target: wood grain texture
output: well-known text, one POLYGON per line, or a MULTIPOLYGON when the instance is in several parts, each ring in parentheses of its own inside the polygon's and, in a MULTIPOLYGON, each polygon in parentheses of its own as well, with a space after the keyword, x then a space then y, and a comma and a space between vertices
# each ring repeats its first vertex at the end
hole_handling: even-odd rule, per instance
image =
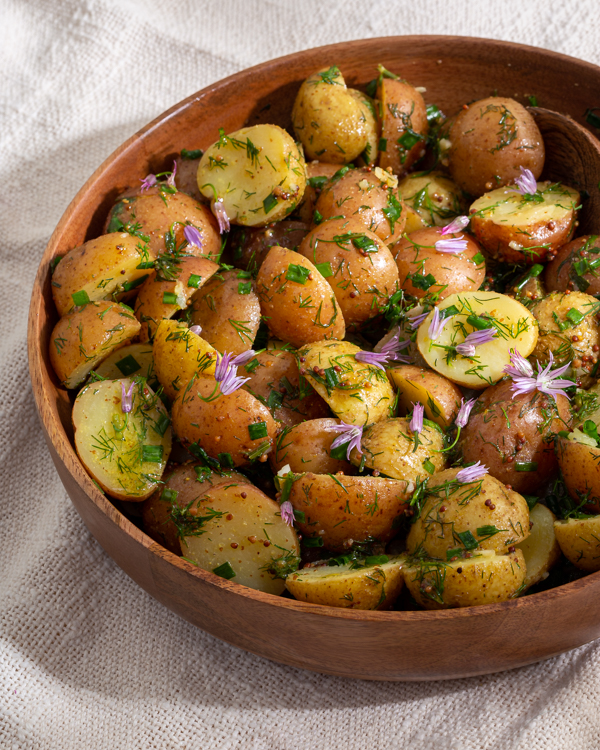
MULTIPOLYGON (((77 459, 71 440, 69 395, 58 385, 48 361, 49 336, 56 319, 51 297, 49 269, 52 258, 99 234, 113 198, 149 173, 168 168, 180 148, 205 148, 217 139, 220 126, 227 132, 251 123, 270 122, 289 127, 293 99, 303 79, 319 68, 337 63, 351 87, 362 86, 375 76, 378 62, 415 85, 427 87, 426 101, 437 103, 448 115, 467 102, 488 96, 494 91, 527 104, 527 96, 534 93, 543 108, 568 114, 583 127, 586 108, 595 102, 600 83, 600 68, 562 55, 508 43, 466 38, 413 36, 351 42, 307 51, 269 62, 227 78, 181 102, 137 133, 104 162, 80 190, 58 225, 41 260, 31 300, 28 335, 30 372, 37 406, 52 458, 70 497, 90 531, 121 568, 155 598, 193 624, 234 645, 273 660, 323 673, 376 680, 433 680, 485 674, 542 660, 600 637, 600 572, 553 590, 509 602, 462 610, 430 612, 363 612, 322 607, 266 595, 219 578, 169 553, 133 525, 95 486, 77 459)), ((600 199, 597 174, 588 181, 586 155, 580 159, 584 184, 595 207, 600 199)), ((547 170, 558 169, 563 153, 548 153, 547 170)), ((564 138, 547 150, 566 148, 564 138)), ((571 155, 559 170, 569 169, 571 155)), ((553 143, 550 129, 543 134, 553 143)))

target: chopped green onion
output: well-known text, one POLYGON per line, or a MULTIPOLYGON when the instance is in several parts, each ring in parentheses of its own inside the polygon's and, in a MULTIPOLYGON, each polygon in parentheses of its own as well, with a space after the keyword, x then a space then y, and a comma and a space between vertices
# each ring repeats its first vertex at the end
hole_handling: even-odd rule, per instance
POLYGON ((529 95, 528 97, 528 101, 530 106, 537 107, 538 105, 537 97, 534 95, 529 95))
POLYGON ((268 214, 277 204, 277 199, 272 193, 266 197, 263 202, 263 206, 265 214, 268 214))
POLYGON ((140 370, 141 366, 134 357, 130 354, 116 362, 115 365, 124 376, 128 376, 140 370))
POLYGON ((515 462, 515 468, 517 472, 532 472, 537 471, 538 467, 538 462, 515 462))
POLYGON ((172 305, 176 305, 177 303, 177 297, 176 293, 172 292, 164 292, 163 295, 163 300, 162 300, 164 304, 172 305))
POLYGON ((379 555, 367 556, 364 561, 367 566, 372 566, 381 565, 385 564, 389 562, 389 558, 386 554, 379 555))
POLYGON ((156 433, 163 436, 170 425, 171 421, 167 414, 160 413, 159 417, 156 423, 153 428, 156 433))
POLYGON ((219 453, 218 458, 220 465, 225 468, 234 468, 234 463, 231 454, 227 452, 228 453, 219 453))
POLYGON ((325 278, 332 277, 333 273, 330 262, 321 263, 316 265, 316 267, 319 272, 325 278))
POLYGON ((324 370, 324 374, 326 385, 328 389, 332 389, 336 387, 339 383, 339 379, 338 374, 333 367, 329 367, 324 370))
POLYGON ((316 226, 317 225, 323 222, 323 217, 322 215, 319 211, 315 209, 313 216, 313 222, 316 226))
POLYGON ((199 275, 195 274, 191 274, 188 280, 187 285, 188 287, 199 288, 200 283, 202 279, 203 278, 199 275))
POLYGON ((474 549, 478 547, 478 542, 473 535, 469 530, 462 532, 457 532, 456 535, 464 545, 465 549, 470 550, 474 549))
POLYGON ((266 401, 268 408, 272 410, 278 408, 282 407, 283 398, 283 394, 275 390, 271 390, 268 397, 266 401))
POLYGON ((245 365, 245 369, 247 373, 253 373, 259 365, 259 362, 257 358, 253 359, 245 365))
POLYGON ((162 492, 160 498, 161 500, 166 502, 173 503, 177 499, 179 492, 175 490, 165 487, 162 492))
POLYGON ((266 422, 259 422, 248 425, 248 431, 250 439, 254 440, 266 437, 268 436, 267 427, 266 422))
POLYGON ((484 263, 485 259, 484 255, 480 252, 478 252, 474 257, 473 255, 472 262, 473 262, 477 265, 482 265, 480 264, 484 263))
POLYGON ((163 455, 163 445, 148 445, 144 444, 142 447, 142 462, 159 463, 162 461, 163 455))
POLYGON ((446 551, 446 561, 450 561, 454 558, 458 557, 462 557, 463 549, 461 548, 454 548, 446 551))
POLYGON ((306 516, 304 512, 299 510, 294 509, 294 514, 295 520, 296 520, 301 523, 305 523, 306 521, 306 516))
POLYGON ((574 325, 577 325, 583 321, 586 316, 574 308, 570 308, 566 314, 566 318, 574 325))
POLYGON ((371 253, 378 252, 379 249, 375 241, 369 238, 365 235, 359 235, 356 237, 352 238, 352 244, 358 249, 362 250, 367 253, 371 253))
POLYGON ((423 467, 430 475, 434 474, 435 470, 435 467, 433 463, 428 459, 427 459, 422 463, 423 467))
POLYGON ((302 540, 303 547, 310 548, 323 547, 323 539, 320 537, 313 537, 309 538, 306 538, 302 540))
POLYGON ((82 306, 88 304, 90 301, 88 294, 85 290, 81 290, 72 294, 72 298, 75 306, 82 306))
POLYGON ((211 571, 218 576, 223 578, 227 580, 234 578, 236 574, 231 565, 228 561, 215 568, 211 571))
POLYGON ((187 160, 191 160, 200 159, 203 155, 203 150, 199 149, 193 149, 189 150, 184 148, 181 151, 181 155, 182 159, 187 160))
POLYGON ((325 176, 315 176, 308 179, 307 184, 311 187, 318 189, 322 189, 329 179, 325 176))
POLYGON ((383 137, 379 139, 378 146, 378 150, 382 152, 386 152, 387 150, 387 139, 383 137))
POLYGON ((237 274, 237 278, 250 279, 252 278, 252 274, 248 271, 243 270, 239 270, 237 274))
POLYGON ((422 136, 415 132, 409 129, 397 140, 398 144, 402 146, 404 149, 409 150, 422 140, 422 136))
POLYGON ((238 293, 241 295, 245 295, 249 294, 252 290, 252 282, 250 281, 245 282, 241 281, 239 282, 238 283, 238 293))
POLYGON ((416 288, 422 289, 423 291, 427 291, 432 285, 436 284, 436 280, 434 276, 430 273, 423 275, 416 272, 409 276, 413 286, 416 288))
POLYGON ((585 113, 585 118, 587 122, 595 128, 600 129, 600 117, 595 113, 598 108, 588 108, 585 113))
POLYGON ((286 273, 286 279, 299 283, 304 285, 306 282, 310 273, 309 269, 303 266, 294 264, 289 264, 288 269, 286 273))

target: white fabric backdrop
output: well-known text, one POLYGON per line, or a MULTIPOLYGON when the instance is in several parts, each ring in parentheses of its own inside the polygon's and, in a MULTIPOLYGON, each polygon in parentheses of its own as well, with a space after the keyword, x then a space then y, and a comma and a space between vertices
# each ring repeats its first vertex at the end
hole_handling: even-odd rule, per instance
POLYGON ((545 47, 600 64, 600 27, 595 0, 452 2, 444 0, 305 1, 298 3, 270 0, 219 0, 215 3, 166 0, 0 0, 0 144, 1 171, 0 298, 2 302, 0 349, 0 747, 16 749, 126 748, 147 749, 248 748, 255 750, 398 748, 453 750, 563 749, 599 748, 600 642, 532 667, 494 676, 432 684, 369 683, 326 677, 277 665, 239 651, 197 630, 152 600, 115 566, 85 529, 64 491, 45 448, 34 407, 26 366, 26 317, 32 281, 44 247, 56 223, 81 184, 122 141, 169 106, 206 85, 247 66, 297 50, 355 38, 393 34, 442 33, 500 38, 545 47))

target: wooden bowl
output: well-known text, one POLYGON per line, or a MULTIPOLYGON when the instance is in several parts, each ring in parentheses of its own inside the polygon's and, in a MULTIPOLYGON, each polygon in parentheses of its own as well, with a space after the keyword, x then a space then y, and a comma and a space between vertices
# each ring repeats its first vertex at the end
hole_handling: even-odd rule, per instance
POLYGON ((77 458, 72 442, 71 403, 48 363, 49 336, 57 317, 50 290, 50 262, 54 257, 102 233, 102 224, 116 196, 148 173, 161 171, 181 148, 206 147, 217 139, 220 126, 228 132, 249 124, 268 121, 289 127, 291 108, 301 81, 319 68, 337 63, 350 86, 361 86, 375 76, 378 62, 427 90, 426 99, 450 114, 466 102, 488 96, 493 92, 527 102, 527 95, 535 95, 540 106, 567 113, 585 126, 585 109, 596 102, 600 83, 600 68, 560 54, 509 43, 457 37, 411 36, 364 40, 328 46, 287 56, 241 72, 200 91, 164 113, 118 148, 86 182, 64 214, 43 255, 32 294, 28 333, 29 361, 34 393, 48 447, 65 488, 92 534, 121 568, 156 599, 198 627, 238 647, 282 663, 333 675, 378 680, 432 680, 492 673, 545 659, 600 637, 600 572, 563 586, 509 602, 448 611, 365 612, 321 607, 257 592, 195 567, 161 547, 130 522, 95 486, 77 458))

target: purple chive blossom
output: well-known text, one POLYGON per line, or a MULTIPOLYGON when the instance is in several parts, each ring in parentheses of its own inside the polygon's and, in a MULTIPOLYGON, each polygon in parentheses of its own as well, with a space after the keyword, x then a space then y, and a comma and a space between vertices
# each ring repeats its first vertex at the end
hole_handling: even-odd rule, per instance
POLYGON ((186 225, 183 231, 184 237, 187 242, 189 246, 200 248, 202 247, 202 239, 201 234, 197 228, 191 225, 186 225))
POLYGON ((441 230, 440 234, 444 236, 448 234, 458 233, 468 225, 470 220, 468 216, 461 215, 463 216, 457 216, 451 223, 447 225, 441 230))
POLYGON ((157 181, 157 177, 153 174, 148 174, 143 180, 139 180, 142 182, 141 188, 141 192, 148 190, 152 187, 156 185, 157 181))
POLYGON ((515 181, 519 194, 524 195, 528 194, 533 195, 537 192, 537 182, 532 172, 531 171, 520 166, 521 174, 515 181))
POLYGON ((435 242, 435 250, 440 253, 453 254, 461 253, 467 249, 467 241, 462 234, 458 237, 453 237, 446 239, 442 239, 435 242))
POLYGON ((231 366, 240 366, 245 364, 251 360, 256 354, 255 350, 251 349, 234 357, 231 361, 231 366))
POLYGON ((363 428, 359 426, 347 424, 342 421, 339 425, 332 426, 332 429, 341 433, 331 444, 331 449, 334 449, 342 445, 347 443, 347 459, 350 459, 351 452, 355 448, 359 454, 362 454, 361 442, 362 438, 363 428))
POLYGON ((454 316, 442 317, 438 308, 436 307, 433 312, 433 317, 430 323, 428 333, 429 338, 433 341, 437 340, 441 334, 445 326, 454 316))
POLYGON ((504 369, 503 372, 512 378, 519 377, 529 377, 533 376, 534 371, 532 366, 529 361, 522 356, 516 349, 510 349, 510 359, 511 365, 507 365, 504 369))
POLYGON ((458 414, 455 420, 455 423, 458 428, 462 428, 466 426, 472 409, 476 401, 476 398, 471 399, 464 403, 464 397, 461 401, 461 406, 458 414))
POLYGON ((175 160, 173 163, 173 169, 170 175, 167 180, 167 185, 171 188, 176 189, 175 179, 177 168, 177 164, 175 160))
POLYGON ((485 465, 481 465, 479 461, 476 464, 462 469, 457 473, 456 480, 461 483, 469 483, 478 481, 484 477, 488 473, 488 469, 485 465))
POLYGON ((280 512, 282 520, 288 525, 293 526, 295 518, 294 515, 294 511, 292 503, 288 500, 282 503, 280 507, 280 512))
POLYGON ((199 336, 202 331, 202 327, 199 325, 193 325, 189 327, 189 331, 199 336))
POLYGON ((222 234, 230 231, 230 222, 225 209, 222 198, 211 202, 211 209, 218 222, 219 228, 219 232, 222 234))
POLYGON ((413 434, 418 434, 422 431, 423 427, 424 405, 419 402, 417 402, 414 406, 413 414, 409 426, 410 429, 413 434))
POLYGON ((490 328, 472 332, 466 336, 465 340, 460 344, 456 346, 456 351, 464 357, 473 357, 476 351, 476 347, 492 341, 497 334, 496 328, 490 328))
POLYGON ((430 311, 426 311, 410 319, 410 326, 413 331, 418 328, 428 315, 430 311))
MULTIPOLYGON (((538 360, 537 366, 538 371, 536 376, 531 368, 532 376, 526 376, 519 373, 515 374, 516 369, 508 366, 504 368, 504 372, 508 374, 512 377, 513 383, 511 387, 514 396, 529 393, 537 389, 539 391, 555 398, 559 395, 568 396, 563 389, 576 385, 573 381, 560 378, 569 368, 569 364, 564 365, 551 372, 554 362, 553 355, 551 352, 549 363, 543 370, 538 360)), ((513 362, 513 356, 511 351, 511 362, 513 362)))
POLYGON ((399 341, 399 328, 394 336, 383 346, 380 352, 368 352, 360 351, 355 356, 356 360, 376 367, 379 369, 384 370, 389 361, 397 361, 407 363, 411 362, 410 357, 398 353, 410 345, 410 340, 399 341))
POLYGON ((126 392, 125 387, 123 382, 121 382, 122 397, 121 398, 121 408, 123 413, 128 413, 132 411, 133 405, 133 391, 135 383, 133 381, 126 392))
POLYGON ((214 378, 220 385, 220 390, 223 395, 229 395, 237 390, 246 382, 251 379, 237 376, 237 366, 247 361, 253 355, 255 351, 251 350, 235 357, 233 357, 231 353, 217 354, 216 368, 214 378))

